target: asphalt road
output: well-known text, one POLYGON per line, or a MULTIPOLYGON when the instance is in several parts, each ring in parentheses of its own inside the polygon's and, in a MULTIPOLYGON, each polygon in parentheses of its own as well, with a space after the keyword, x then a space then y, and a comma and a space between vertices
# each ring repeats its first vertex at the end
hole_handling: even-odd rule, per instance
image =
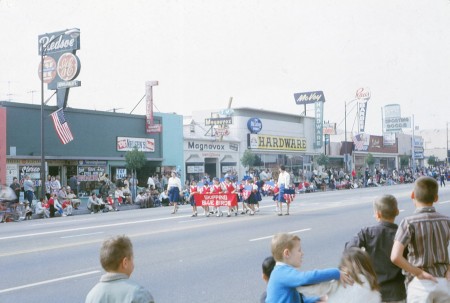
MULTIPOLYGON (((261 264, 263 259, 270 254, 270 239, 276 232, 289 232, 299 234, 304 252, 303 269, 334 267, 338 264, 344 244, 363 226, 375 224, 371 205, 375 197, 387 193, 395 195, 399 201, 401 213, 397 221, 414 210, 409 195, 412 189, 412 184, 388 187, 323 192, 297 195, 291 207, 290 216, 277 216, 271 196, 263 199, 259 213, 254 216, 240 215, 236 217, 191 217, 190 206, 182 206, 176 215, 170 215, 171 208, 140 209, 120 212, 34 220, 0 225, 0 302, 31 302, 35 303, 72 302, 83 302, 86 295, 97 281, 103 272, 99 262, 98 252, 102 241, 110 235, 126 234, 133 240, 135 257, 135 271, 131 277, 149 289, 158 303, 165 302, 257 302, 265 287, 261 277, 261 264)), ((450 215, 450 186, 441 190, 438 211, 450 215)))

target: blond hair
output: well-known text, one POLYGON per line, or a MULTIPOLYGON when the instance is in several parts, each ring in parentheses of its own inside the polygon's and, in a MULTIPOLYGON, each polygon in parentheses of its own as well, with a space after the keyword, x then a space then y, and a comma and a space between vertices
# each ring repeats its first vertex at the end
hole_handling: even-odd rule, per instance
POLYGON ((125 257, 130 258, 133 256, 133 249, 131 241, 126 235, 122 235, 120 236, 112 237, 104 241, 101 248, 100 253, 100 262, 104 270, 108 272, 115 271, 119 269, 120 264, 125 257))
POLYGON ((281 261, 285 260, 283 254, 285 249, 287 249, 291 251, 296 243, 296 241, 300 242, 300 238, 296 235, 289 234, 285 233, 280 233, 275 235, 272 239, 271 247, 272 253, 273 256, 276 261, 281 261))
POLYGON ((376 198, 373 204, 374 208, 374 210, 381 213, 381 217, 385 219, 390 219, 388 220, 394 219, 398 214, 398 204, 397 200, 393 195, 387 194, 380 197, 376 198))

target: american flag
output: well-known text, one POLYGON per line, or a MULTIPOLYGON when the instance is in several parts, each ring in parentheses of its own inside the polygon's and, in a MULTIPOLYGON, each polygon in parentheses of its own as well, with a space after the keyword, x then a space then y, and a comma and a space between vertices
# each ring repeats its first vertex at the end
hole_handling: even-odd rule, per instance
POLYGON ((284 194, 283 196, 284 200, 288 203, 290 203, 294 200, 295 196, 295 190, 287 189, 286 189, 284 194))
POLYGON ((274 182, 272 182, 268 181, 270 182, 265 182, 265 184, 263 186, 263 190, 266 191, 273 190, 274 186, 274 182))
POLYGON ((67 122, 62 108, 61 108, 51 114, 55 129, 58 135, 58 136, 63 144, 66 144, 70 142, 74 139, 67 122))
POLYGON ((353 137, 353 141, 355 145, 355 150, 360 151, 362 151, 367 150, 368 146, 368 142, 365 141, 367 141, 365 135, 359 134, 353 137))

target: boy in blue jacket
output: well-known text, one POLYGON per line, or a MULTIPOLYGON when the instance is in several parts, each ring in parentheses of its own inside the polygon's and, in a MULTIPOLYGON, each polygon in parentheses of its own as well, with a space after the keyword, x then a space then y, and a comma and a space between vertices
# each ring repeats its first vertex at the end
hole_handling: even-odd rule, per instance
POLYGON ((311 303, 320 302, 322 298, 318 297, 310 297, 306 298, 297 292, 296 287, 304 285, 315 284, 322 282, 339 279, 345 284, 352 284, 351 278, 337 268, 308 271, 303 272, 299 271, 302 261, 303 254, 300 243, 300 238, 295 235, 285 233, 281 233, 274 236, 272 240, 272 255, 276 261, 276 265, 272 272, 268 283, 266 303, 311 303))

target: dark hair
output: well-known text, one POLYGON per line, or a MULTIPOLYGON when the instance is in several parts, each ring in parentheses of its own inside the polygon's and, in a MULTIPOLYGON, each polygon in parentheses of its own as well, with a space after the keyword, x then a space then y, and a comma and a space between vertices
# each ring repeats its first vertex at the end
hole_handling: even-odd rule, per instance
POLYGON ((414 189, 414 196, 417 201, 428 204, 432 204, 437 200, 439 186, 437 182, 434 178, 428 177, 421 177, 416 180, 416 181, 414 189))
POLYGON ((375 210, 380 212, 382 218, 392 220, 390 219, 395 219, 395 218, 398 214, 398 206, 397 199, 392 195, 388 194, 377 198, 374 202, 374 208, 375 210))
POLYGON ((280 169, 284 171, 285 171, 285 166, 284 165, 280 165, 280 169))
POLYGON ((271 273, 273 270, 276 263, 275 259, 271 256, 265 258, 262 264, 262 271, 264 275, 268 278, 270 278, 271 273))

